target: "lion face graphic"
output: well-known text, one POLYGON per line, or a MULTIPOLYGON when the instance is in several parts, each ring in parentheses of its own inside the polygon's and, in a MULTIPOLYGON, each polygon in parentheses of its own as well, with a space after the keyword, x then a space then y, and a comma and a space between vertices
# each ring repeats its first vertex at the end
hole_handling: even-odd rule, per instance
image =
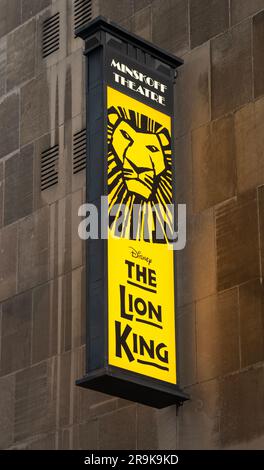
POLYGON ((162 173, 165 169, 165 160, 162 145, 162 141, 168 144, 168 140, 164 134, 159 135, 152 133, 145 133, 136 131, 126 122, 121 119, 114 130, 112 138, 112 146, 116 156, 120 161, 122 165, 123 178, 127 188, 132 193, 137 194, 143 198, 148 200, 153 190, 154 184, 156 177, 162 173))
POLYGON ((109 226, 115 235, 132 239, 136 239, 157 242, 155 238, 158 229, 164 233, 164 241, 158 243, 168 243, 168 233, 172 229, 171 219, 166 212, 168 204, 172 204, 172 180, 171 157, 171 145, 169 131, 160 124, 154 121, 147 116, 122 107, 108 109, 108 187, 109 209, 109 226), (111 211, 114 206, 125 207, 122 217, 117 211, 113 217, 111 211), (140 207, 140 211, 135 225, 135 216, 132 223, 132 213, 135 206, 140 207), (118 218, 120 226, 120 217, 122 229, 120 233, 116 233, 115 225, 118 218))

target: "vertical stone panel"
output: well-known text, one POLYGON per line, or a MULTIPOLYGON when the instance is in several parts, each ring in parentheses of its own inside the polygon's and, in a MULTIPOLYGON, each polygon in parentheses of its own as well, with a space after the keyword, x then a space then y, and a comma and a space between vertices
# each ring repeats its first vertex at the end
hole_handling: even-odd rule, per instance
POLYGON ((210 381, 195 385, 186 390, 190 396, 190 400, 183 407, 179 409, 178 422, 179 422, 178 437, 179 449, 216 449, 220 447, 219 438, 219 424, 221 408, 220 408, 219 385, 216 380, 210 380, 210 381))
POLYGON ((59 386, 59 426, 66 426, 70 424, 70 399, 72 386, 71 379, 71 353, 69 352, 59 357, 59 375, 60 379, 59 386))
POLYGON ((175 132, 177 137, 184 135, 192 129, 200 126, 208 121, 210 117, 209 88, 210 53, 209 45, 205 44, 200 47, 192 51, 184 57, 185 61, 184 65, 178 69, 178 75, 176 80, 175 99, 175 132))
POLYGON ((35 71, 35 45, 36 23, 34 19, 27 23, 8 35, 7 40, 7 67, 6 71, 7 75, 7 91, 11 90, 13 87, 18 86, 23 82, 33 78, 35 71))
POLYGON ((134 8, 135 12, 146 7, 147 6, 151 4, 153 0, 133 0, 134 6, 134 8))
POLYGON ((79 347, 86 343, 86 289, 85 268, 77 268, 72 273, 72 334, 73 348, 79 347))
POLYGON ((192 159, 191 142, 191 138, 190 134, 188 134, 176 140, 175 147, 175 152, 176 192, 176 203, 179 204, 179 203, 186 204, 187 208, 188 214, 191 214, 193 210, 192 191, 192 181, 193 177, 192 170, 192 159))
POLYGON ((0 103, 0 121, 1 125, 0 140, 0 158, 14 151, 18 148, 19 144, 19 93, 14 93, 4 98, 0 103))
POLYGON ((32 215, 22 220, 19 224, 18 261, 18 291, 25 290, 44 282, 48 281, 48 270, 49 264, 48 249, 49 237, 48 239, 49 229, 49 208, 45 207, 32 215))
POLYGON ((8 159, 5 164, 5 182, 4 201, 5 205, 4 210, 4 223, 8 224, 12 222, 28 215, 32 212, 33 208, 33 166, 34 148, 32 144, 23 148, 20 153, 17 154, 8 159))
POLYGON ((189 48, 189 36, 188 13, 188 0, 156 0, 153 4, 153 20, 152 24, 153 30, 153 42, 171 52, 180 55, 184 54, 189 48))
POLYGON ((246 103, 252 99, 252 69, 251 46, 251 23, 248 21, 242 23, 229 31, 212 40, 211 47, 212 72, 211 79, 212 105, 212 116, 214 119, 246 103))
POLYGON ((31 292, 27 292, 13 298, 2 304, 2 330, 1 353, 1 374, 4 375, 9 373, 29 366, 31 359, 31 341, 32 319, 32 297, 31 292))
POLYGON ((199 128, 192 133, 193 184, 193 201, 194 211, 198 212, 215 205, 233 196, 236 190, 236 176, 235 153, 234 125, 232 115, 199 128))
POLYGON ((133 6, 131 1, 129 0, 122 0, 122 3, 118 0, 109 0, 107 1, 103 0, 99 0, 99 5, 100 15, 101 15, 114 21, 119 23, 126 18, 131 16, 133 12, 133 6))
POLYGON ((33 290, 33 320, 32 343, 32 363, 37 363, 57 353, 58 316, 57 305, 53 303, 55 284, 56 283, 53 282, 43 285, 33 290))
POLYGON ((245 106, 235 113, 235 140, 236 150, 237 176, 238 192, 242 192, 256 187, 264 183, 264 165, 263 158, 264 136, 264 99, 260 99, 255 102, 245 106))
POLYGON ((158 444, 157 448, 163 450, 175 450, 177 447, 177 435, 178 425, 177 410, 175 406, 170 406, 157 411, 157 423, 156 423, 158 438, 158 444))
POLYGON ((250 191, 240 196, 221 205, 216 211, 216 234, 217 256, 217 274, 218 290, 222 290, 242 283, 259 276, 259 254, 258 223, 257 208, 256 191, 250 191))
POLYGON ((237 23, 254 14, 262 9, 264 9, 264 0, 231 0, 230 6, 231 8, 231 23, 233 24, 237 23))
POLYGON ((229 0, 206 0, 200 1, 194 0, 190 0, 190 26, 191 48, 195 47, 205 42, 212 37, 217 35, 227 29, 229 24, 229 0))
POLYGON ((152 36, 152 31, 150 17, 151 19, 151 7, 149 7, 142 10, 142 9, 136 12, 133 18, 133 31, 144 39, 150 41, 152 36))
POLYGON ((220 437, 221 447, 227 446, 231 447, 231 445, 240 443, 244 447, 247 442, 264 434, 263 410, 264 390, 264 371, 262 366, 261 368, 247 370, 238 374, 232 375, 220 382, 220 386, 219 395, 220 393, 219 403, 221 411, 220 418, 220 437))
POLYGON ((17 284, 16 280, 17 272, 17 261, 18 257, 17 248, 17 225, 11 225, 0 230, 0 296, 0 300, 2 300, 16 294, 17 284))
POLYGON ((7 57, 6 44, 7 40, 6 37, 4 37, 0 39, 0 97, 5 94, 6 90, 6 67, 7 57))
POLYGON ((260 249, 261 267, 261 272, 263 277, 264 269, 264 185, 259 188, 258 189, 258 211, 259 221, 260 241, 260 249))
POLYGON ((7 34, 15 28, 21 23, 21 0, 0 0, 0 37, 1 37, 7 34))
POLYGON ((177 253, 177 298, 178 306, 182 306, 188 304, 193 301, 207 296, 213 294, 216 290, 216 262, 215 245, 214 222, 213 211, 209 210, 191 218, 187 225, 187 243, 185 248, 177 253))
POLYGON ((22 0, 22 22, 26 21, 30 18, 34 16, 42 10, 49 6, 51 4, 52 0, 37 0, 39 1, 31 0, 22 0))
POLYGON ((264 10, 257 15, 253 19, 253 55, 254 77, 254 97, 258 97, 264 93, 264 83, 263 85, 264 77, 263 52, 264 30, 264 10))
POLYGON ((51 206, 50 219, 50 238, 51 242, 50 261, 50 271, 51 277, 62 274, 83 264, 85 246, 84 241, 80 239, 78 232, 78 226, 81 220, 78 215, 79 206, 84 202, 84 197, 82 189, 60 200, 51 206))
POLYGON ((245 284, 242 284, 239 289, 240 311, 240 321, 241 343, 241 366, 244 367, 264 360, 264 290, 262 285, 258 279, 245 284))
POLYGON ((81 450, 85 449, 90 450, 98 450, 98 420, 95 419, 83 424, 78 425, 73 428, 73 448, 77 450, 81 450))
POLYGON ((20 135, 21 145, 25 145, 30 142, 45 134, 49 131, 50 122, 49 109, 49 91, 47 78, 47 74, 45 73, 30 81, 21 88, 21 92, 20 135))
POLYGON ((16 373, 15 396, 15 441, 20 441, 34 435, 39 434, 46 433, 54 429, 55 425, 56 373, 55 361, 46 361, 20 372, 16 373))
POLYGON ((0 161, 0 230, 3 224, 3 217, 4 201, 3 196, 4 198, 4 166, 3 162, 0 161))
POLYGON ((196 317, 195 304, 190 304, 177 309, 177 320, 176 324, 177 344, 176 348, 177 350, 177 381, 181 387, 185 387, 194 383, 197 381, 197 369, 196 360, 197 362, 196 353, 197 349, 196 342, 196 317))
POLYGON ((118 449, 121 450, 136 449, 136 406, 133 405, 128 407, 102 416, 99 420, 99 449, 108 450, 118 449))
POLYGON ((137 448, 143 450, 150 450, 158 447, 158 442, 157 419, 157 410, 147 406, 139 405, 137 407, 137 448), (148 430, 146 433, 146 428, 148 430))
POLYGON ((197 302, 196 307, 197 337, 197 369, 198 381, 208 380, 220 376, 227 374, 239 369, 239 328, 238 305, 238 293, 236 288, 217 295, 206 298, 197 302))
MULTIPOLYGON (((74 387, 74 411, 73 409, 74 422, 81 423, 86 422, 117 409, 118 399, 106 394, 79 387, 74 387)), ((86 369, 85 360, 86 354, 85 347, 74 350, 74 361, 73 380, 75 381, 84 375, 86 369)), ((128 406, 129 402, 125 401, 126 403, 122 406, 128 406)))
POLYGON ((15 379, 14 374, 0 379, 0 427, 1 431, 0 436, 0 449, 5 449, 13 443, 14 433, 14 401, 15 383, 15 379))

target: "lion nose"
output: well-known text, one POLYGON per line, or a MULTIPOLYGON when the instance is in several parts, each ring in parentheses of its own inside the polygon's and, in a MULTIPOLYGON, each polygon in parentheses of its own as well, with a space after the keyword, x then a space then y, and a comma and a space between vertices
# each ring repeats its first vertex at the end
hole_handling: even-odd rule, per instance
POLYGON ((138 176, 142 173, 152 170, 150 168, 146 167, 139 167, 133 163, 130 159, 126 157, 126 159, 129 164, 134 171, 138 176))
POLYGON ((145 167, 137 167, 136 171, 139 176, 140 174, 145 172, 150 171, 150 169, 145 167))

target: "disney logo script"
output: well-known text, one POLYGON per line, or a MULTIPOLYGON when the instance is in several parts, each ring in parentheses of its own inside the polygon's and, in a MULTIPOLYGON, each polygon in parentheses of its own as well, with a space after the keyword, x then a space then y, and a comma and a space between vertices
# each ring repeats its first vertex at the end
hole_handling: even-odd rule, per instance
POLYGON ((150 258, 143 255, 141 251, 136 250, 132 247, 130 247, 132 257, 138 259, 140 259, 144 261, 149 265, 152 263, 152 259, 150 259, 150 258))

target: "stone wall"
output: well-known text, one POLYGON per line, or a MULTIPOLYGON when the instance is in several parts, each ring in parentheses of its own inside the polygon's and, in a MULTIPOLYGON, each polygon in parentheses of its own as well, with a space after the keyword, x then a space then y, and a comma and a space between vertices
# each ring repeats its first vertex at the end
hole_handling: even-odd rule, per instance
POLYGON ((185 64, 180 68, 176 84, 176 152, 178 202, 186 202, 188 211, 187 247, 178 254, 178 332, 179 380, 192 399, 178 410, 174 406, 160 411, 76 387, 73 381, 84 374, 85 328, 85 287, 84 246, 78 237, 78 207, 84 200, 85 172, 72 173, 73 136, 85 127, 83 44, 73 33, 73 0, 0 0, 0 352, 0 448, 45 449, 98 449, 251 448, 264 446, 264 300, 262 282, 264 263, 264 0, 93 0, 93 15, 100 13, 139 35, 184 58, 185 64), (42 56, 42 21, 60 11, 60 48, 46 58, 42 56), (59 183, 44 191, 40 191, 41 153, 58 146, 57 174, 59 183))

